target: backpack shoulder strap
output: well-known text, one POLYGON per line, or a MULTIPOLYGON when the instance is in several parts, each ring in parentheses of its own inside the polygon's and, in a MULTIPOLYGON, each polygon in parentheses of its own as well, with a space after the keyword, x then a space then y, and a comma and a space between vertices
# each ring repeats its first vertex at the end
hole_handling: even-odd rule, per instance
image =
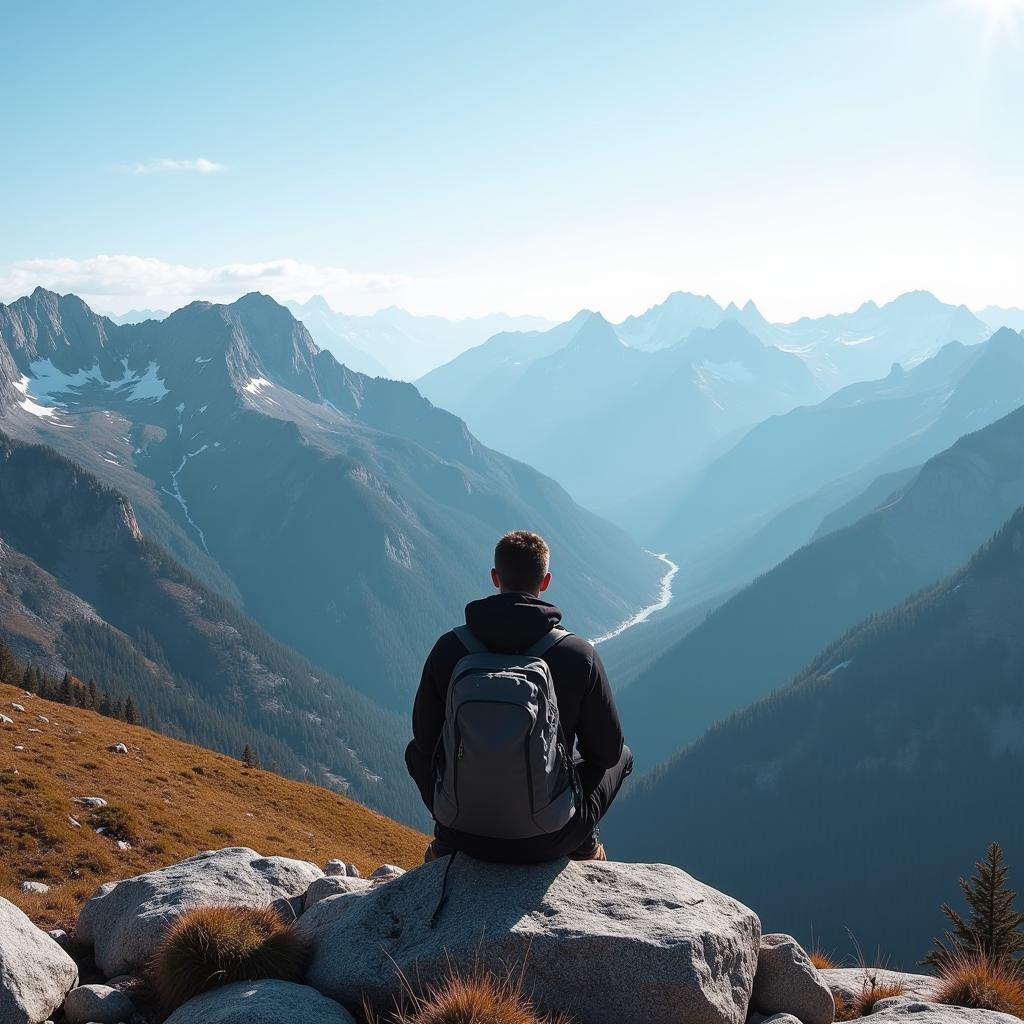
POLYGON ((479 640, 467 625, 461 625, 454 628, 453 631, 456 636, 471 655, 478 654, 488 653, 488 648, 483 644, 479 640))
POLYGON ((560 642, 567 637, 573 635, 571 632, 561 627, 556 626, 525 651, 524 654, 533 657, 541 657, 549 651, 560 642))

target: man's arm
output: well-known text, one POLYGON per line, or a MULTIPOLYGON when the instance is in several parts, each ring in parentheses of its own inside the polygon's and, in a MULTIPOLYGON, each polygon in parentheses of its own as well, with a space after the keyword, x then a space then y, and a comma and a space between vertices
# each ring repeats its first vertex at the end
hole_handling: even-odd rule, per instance
POLYGON ((599 655, 594 650, 589 673, 588 685, 581 709, 577 740, 580 755, 586 765, 605 770, 617 764, 622 753, 624 741, 621 725, 607 673, 599 655))
POLYGON ((433 775, 433 758, 437 742, 441 734, 444 720, 444 690, 438 685, 435 670, 439 640, 425 662, 414 704, 412 717, 413 737, 406 750, 405 758, 408 770, 418 787, 422 799, 428 810, 432 810, 434 782, 433 775))

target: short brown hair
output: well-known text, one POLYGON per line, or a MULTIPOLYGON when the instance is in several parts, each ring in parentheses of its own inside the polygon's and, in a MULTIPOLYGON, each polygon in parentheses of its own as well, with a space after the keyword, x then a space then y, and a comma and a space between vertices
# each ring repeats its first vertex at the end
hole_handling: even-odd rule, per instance
POLYGON ((504 589, 515 591, 532 592, 537 590, 548 571, 550 553, 548 545, 542 537, 535 533, 517 529, 502 536, 495 547, 494 567, 504 589))

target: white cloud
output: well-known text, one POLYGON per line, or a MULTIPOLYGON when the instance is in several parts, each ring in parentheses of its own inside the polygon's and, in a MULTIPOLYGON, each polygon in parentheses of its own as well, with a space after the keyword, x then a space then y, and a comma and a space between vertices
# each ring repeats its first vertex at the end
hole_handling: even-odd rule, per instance
POLYGON ((432 289, 432 281, 395 274, 356 273, 342 268, 304 263, 291 259, 201 267, 166 262, 159 259, 127 255, 100 255, 86 259, 46 258, 17 261, 0 272, 0 296, 9 301, 40 286, 61 293, 75 292, 93 306, 120 313, 134 306, 173 309, 194 300, 231 301, 250 291, 262 291, 281 301, 292 299, 304 300, 314 294, 323 294, 334 307, 356 313, 371 312, 388 305, 405 303, 432 289))
POLYGON ((227 169, 225 165, 200 157, 195 159, 180 159, 156 158, 125 165, 117 165, 116 169, 124 173, 135 174, 147 174, 169 172, 189 172, 202 174, 223 172, 227 169))

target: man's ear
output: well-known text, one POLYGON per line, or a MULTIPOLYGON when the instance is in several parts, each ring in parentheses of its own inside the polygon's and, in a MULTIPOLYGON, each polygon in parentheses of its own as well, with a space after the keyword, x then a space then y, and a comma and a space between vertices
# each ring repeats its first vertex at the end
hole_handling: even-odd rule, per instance
POLYGON ((540 584, 539 588, 538 593, 542 593, 547 590, 550 584, 551 580, 551 573, 549 572, 545 574, 545 575, 540 584))
POLYGON ((491 573, 491 577, 494 587, 500 590, 501 588, 501 583, 496 569, 492 567, 491 573))

